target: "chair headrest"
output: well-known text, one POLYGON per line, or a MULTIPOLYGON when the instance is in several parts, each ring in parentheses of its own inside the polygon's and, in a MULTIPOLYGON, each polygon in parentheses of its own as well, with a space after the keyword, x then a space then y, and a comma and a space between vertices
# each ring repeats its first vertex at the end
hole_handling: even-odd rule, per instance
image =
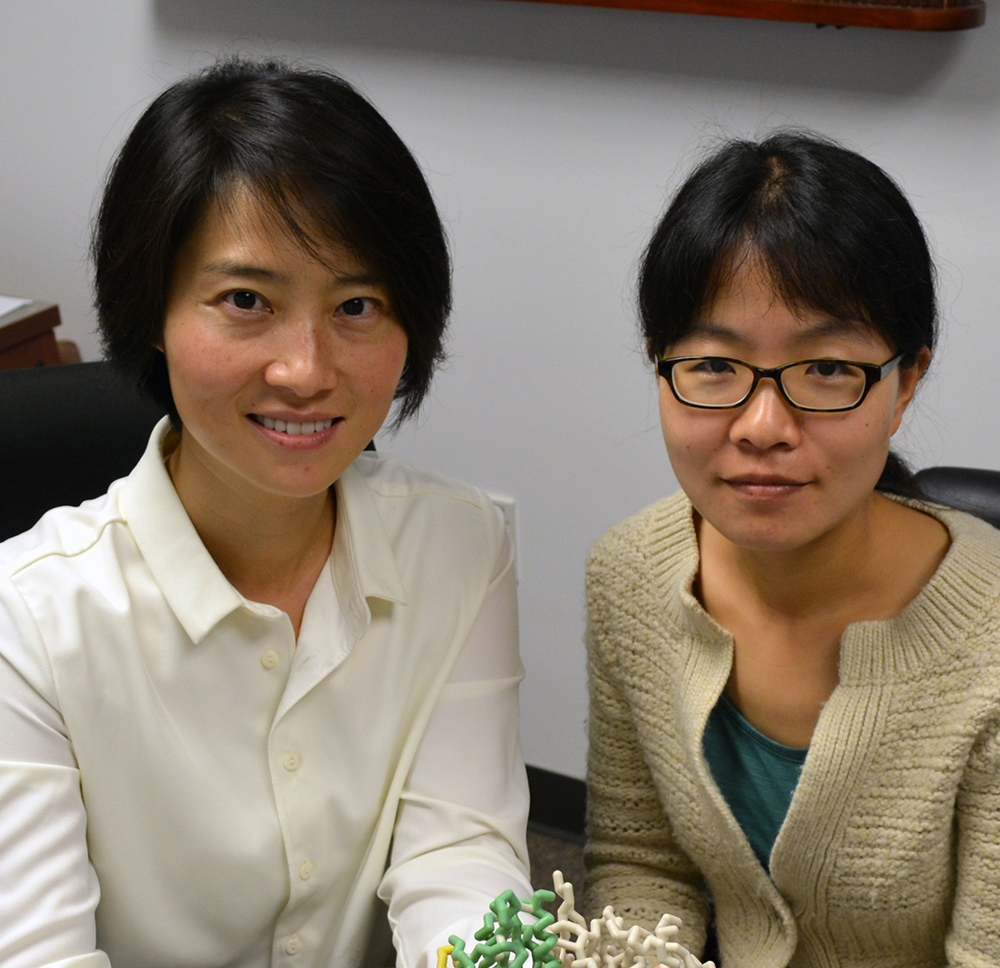
POLYGON ((112 481, 128 474, 143 452, 152 428, 163 415, 163 410, 125 383, 106 363, 96 362, 0 371, 0 540, 30 528, 44 512, 59 505, 75 505, 105 493, 112 481))
POLYGON ((929 468, 917 472, 915 479, 922 493, 931 501, 973 514, 1000 528, 1000 471, 984 469, 941 466, 929 468))

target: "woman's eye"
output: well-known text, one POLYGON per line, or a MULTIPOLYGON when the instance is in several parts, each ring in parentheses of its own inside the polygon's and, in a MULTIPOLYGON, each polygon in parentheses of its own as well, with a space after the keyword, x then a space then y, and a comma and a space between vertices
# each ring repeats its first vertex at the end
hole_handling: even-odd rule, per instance
POLYGON ((733 371, 733 367, 727 360, 719 358, 705 358, 697 363, 694 368, 698 371, 710 374, 721 374, 728 373, 733 371))
POLYGON ((844 375, 850 368, 840 361, 831 360, 815 361, 811 367, 811 374, 822 377, 834 377, 844 375))
POLYGON ((345 301, 338 306, 338 313, 341 317, 367 326, 375 323, 384 316, 384 303, 378 298, 365 296, 352 298, 345 301))
POLYGON ((257 311, 265 308, 263 301, 257 294, 249 290, 237 290, 228 294, 226 298, 235 308, 244 311, 257 311))
POLYGON ((346 301, 341 305, 340 309, 345 315, 352 316, 360 316, 370 309, 371 300, 362 297, 358 297, 346 301))

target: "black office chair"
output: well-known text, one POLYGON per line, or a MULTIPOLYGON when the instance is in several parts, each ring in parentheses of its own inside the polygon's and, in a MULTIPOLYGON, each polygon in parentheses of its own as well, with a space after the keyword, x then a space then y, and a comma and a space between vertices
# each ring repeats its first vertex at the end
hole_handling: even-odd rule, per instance
POLYGON ((112 481, 128 474, 141 455, 153 426, 163 415, 162 409, 124 383, 105 362, 96 362, 0 371, 0 541, 28 529, 51 507, 77 504, 105 493, 112 481))
POLYGON ((916 473, 915 478, 920 490, 930 501, 970 513, 987 521, 995 527, 1000 528, 1000 471, 982 469, 941 466, 928 468, 916 473))
MULTIPOLYGON (((0 371, 0 541, 29 529, 50 508, 66 505, 74 506, 105 493, 113 481, 128 474, 142 455, 153 426, 165 414, 161 407, 125 383, 105 361, 0 371)), ((375 451, 374 441, 365 449, 375 451)))

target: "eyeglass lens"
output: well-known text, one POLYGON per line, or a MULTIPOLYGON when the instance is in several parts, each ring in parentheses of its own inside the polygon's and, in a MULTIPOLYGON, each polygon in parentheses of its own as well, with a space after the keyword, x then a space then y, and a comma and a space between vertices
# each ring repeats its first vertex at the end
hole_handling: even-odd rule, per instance
MULTIPOLYGON (((782 370, 780 376, 782 386, 789 399, 798 406, 816 409, 839 409, 853 406, 862 398, 866 385, 866 374, 861 368, 841 361, 825 360, 798 364, 782 370)), ((714 357, 681 361, 672 366, 672 381, 677 394, 684 400, 695 405, 723 407, 738 404, 747 396, 753 384, 754 371, 740 363, 714 357)))

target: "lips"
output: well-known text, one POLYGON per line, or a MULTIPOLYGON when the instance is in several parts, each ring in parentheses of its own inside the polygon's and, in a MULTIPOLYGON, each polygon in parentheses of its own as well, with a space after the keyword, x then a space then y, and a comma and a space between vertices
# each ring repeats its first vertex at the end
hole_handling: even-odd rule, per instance
POLYGON ((799 492, 807 483, 780 476, 768 475, 744 475, 730 478, 723 478, 724 483, 745 497, 756 499, 765 499, 774 500, 784 498, 799 492))
POLYGON ((296 421, 273 418, 258 414, 249 414, 250 418, 267 429, 294 436, 309 435, 327 430, 332 426, 336 418, 326 418, 308 421, 296 421))
POLYGON ((804 482, 798 481, 780 476, 764 475, 744 475, 724 479, 727 483, 739 486, 762 486, 785 487, 787 486, 796 487, 804 486, 804 482))

